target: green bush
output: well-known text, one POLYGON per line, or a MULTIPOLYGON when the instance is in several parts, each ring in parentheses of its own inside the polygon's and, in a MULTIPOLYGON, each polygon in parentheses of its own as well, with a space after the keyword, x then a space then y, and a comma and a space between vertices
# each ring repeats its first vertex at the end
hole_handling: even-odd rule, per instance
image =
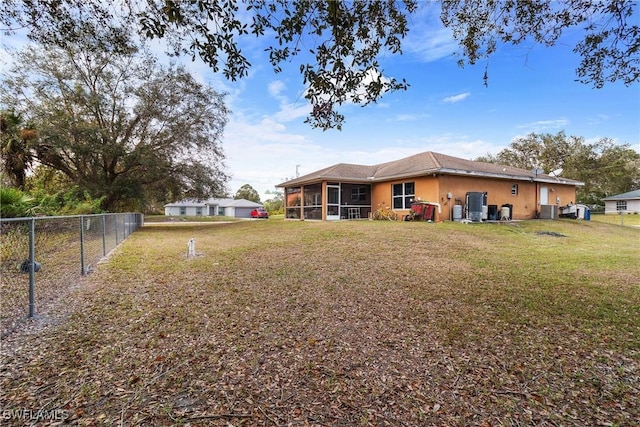
POLYGON ((22 191, 14 188, 4 188, 0 189, 0 214, 3 218, 18 217, 24 217, 40 215, 74 215, 102 213, 101 205, 102 199, 94 199, 87 193, 81 192, 78 187, 74 187, 65 191, 61 191, 54 194, 47 194, 42 191, 37 191, 31 194, 22 191))
POLYGON ((17 189, 8 187, 0 189, 0 216, 4 218, 21 217, 33 216, 39 213, 40 210, 35 198, 17 189))

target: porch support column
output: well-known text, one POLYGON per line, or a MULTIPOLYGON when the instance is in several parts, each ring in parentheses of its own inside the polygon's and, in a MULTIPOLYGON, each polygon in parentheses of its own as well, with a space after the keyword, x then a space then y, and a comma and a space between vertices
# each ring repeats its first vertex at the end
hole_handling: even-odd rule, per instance
POLYGON ((304 185, 301 185, 300 188, 300 219, 302 220, 306 219, 304 217, 304 185))
POLYGON ((321 207, 322 216, 321 217, 323 222, 327 221, 327 181, 322 181, 321 190, 322 209, 321 207))

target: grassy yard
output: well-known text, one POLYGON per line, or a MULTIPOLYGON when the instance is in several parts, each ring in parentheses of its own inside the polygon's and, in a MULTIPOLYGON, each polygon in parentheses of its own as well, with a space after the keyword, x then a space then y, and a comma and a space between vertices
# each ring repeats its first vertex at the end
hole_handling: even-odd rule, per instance
POLYGON ((590 221, 531 221, 508 224, 405 223, 363 221, 326 223, 275 220, 176 226, 153 225, 136 232, 76 290, 62 297, 57 314, 3 340, 0 376, 0 408, 8 425, 21 425, 25 421, 9 410, 50 411, 77 425, 392 426, 535 426, 638 425, 640 408, 640 229, 590 221), (197 257, 187 258, 187 240, 195 238, 197 257))
POLYGON ((626 226, 640 226, 640 214, 630 214, 618 215, 606 214, 608 215, 600 214, 591 214, 591 220, 593 221, 626 226))

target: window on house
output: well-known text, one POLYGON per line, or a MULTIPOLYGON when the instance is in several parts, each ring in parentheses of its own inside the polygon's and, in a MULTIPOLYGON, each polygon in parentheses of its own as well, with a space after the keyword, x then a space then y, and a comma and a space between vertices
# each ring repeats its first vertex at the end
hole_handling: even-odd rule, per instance
POLYGON ((351 201, 362 201, 366 200, 366 188, 362 186, 363 187, 353 187, 351 190, 351 201))
POLYGON ((202 216, 203 211, 202 208, 203 207, 196 207, 196 216, 202 216))
POLYGON ((393 209, 410 209, 412 201, 414 200, 415 194, 415 186, 414 182, 406 182, 408 183, 393 184, 392 188, 393 200, 393 209))
POLYGON ((180 207, 180 215, 186 215, 186 207, 180 207))
POLYGON ((513 184, 511 187, 511 195, 517 196, 518 194, 518 186, 517 184, 513 184))
POLYGON ((626 211, 627 209, 627 201, 625 200, 620 200, 616 201, 616 210, 619 211, 626 211))

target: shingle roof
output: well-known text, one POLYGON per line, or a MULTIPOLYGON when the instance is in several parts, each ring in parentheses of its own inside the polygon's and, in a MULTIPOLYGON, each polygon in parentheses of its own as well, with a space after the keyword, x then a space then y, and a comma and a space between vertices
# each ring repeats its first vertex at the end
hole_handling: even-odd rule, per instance
POLYGON ((631 200, 640 199, 640 189, 620 194, 607 197, 608 198, 606 198, 601 199, 605 201, 620 200, 631 200))
POLYGON ((360 182, 374 182, 437 173, 464 175, 486 176, 507 179, 533 180, 537 181, 569 184, 574 185, 583 185, 583 182, 542 174, 536 174, 532 171, 498 164, 468 160, 429 151, 417 154, 401 159, 372 166, 349 164, 340 163, 280 184, 276 187, 282 187, 303 184, 325 180, 360 182))

